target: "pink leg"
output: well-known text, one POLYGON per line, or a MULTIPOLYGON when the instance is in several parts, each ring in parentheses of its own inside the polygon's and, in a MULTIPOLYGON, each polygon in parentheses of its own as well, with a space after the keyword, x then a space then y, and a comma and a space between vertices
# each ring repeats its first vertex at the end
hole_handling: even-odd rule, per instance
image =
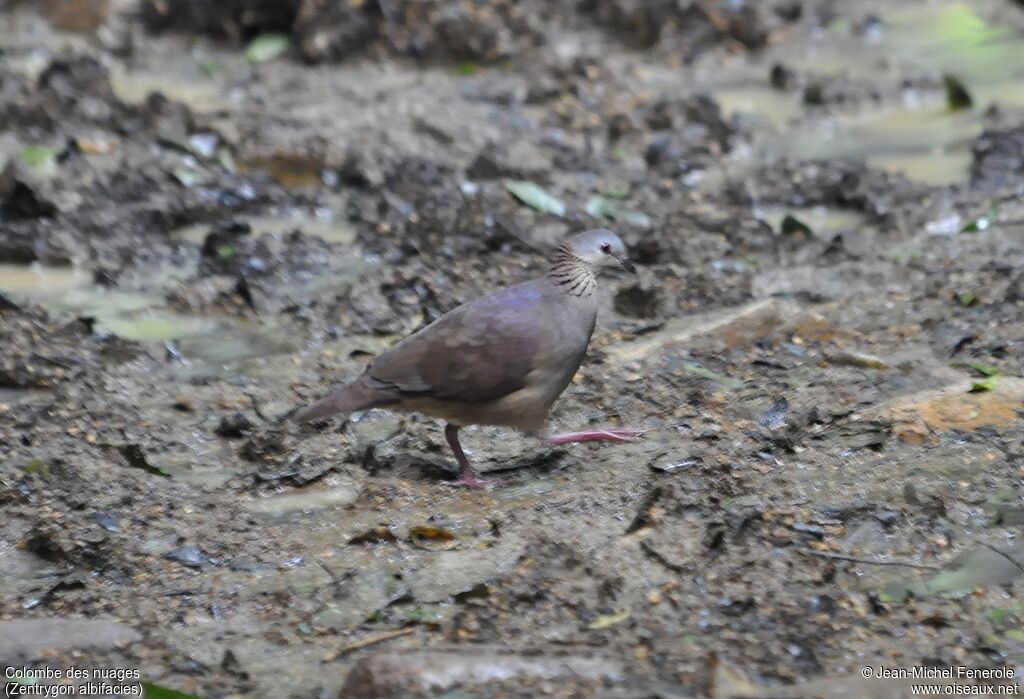
POLYGON ((456 487, 466 487, 472 489, 482 489, 490 487, 503 485, 504 481, 487 480, 480 478, 472 467, 461 446, 458 439, 458 426, 451 424, 447 424, 445 430, 446 439, 456 458, 461 470, 459 478, 447 484, 456 487))
POLYGON ((557 434, 548 438, 549 443, 557 445, 572 443, 592 441, 604 441, 620 443, 628 443, 637 441, 637 438, 643 434, 644 430, 622 428, 614 429, 609 428, 557 434))

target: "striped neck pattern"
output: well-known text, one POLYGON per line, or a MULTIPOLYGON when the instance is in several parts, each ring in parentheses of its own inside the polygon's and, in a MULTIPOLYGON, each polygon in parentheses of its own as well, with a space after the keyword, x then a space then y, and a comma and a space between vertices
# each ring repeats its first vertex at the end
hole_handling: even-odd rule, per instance
POLYGON ((596 287, 596 278, 589 265, 582 259, 573 254, 567 246, 563 245, 559 247, 553 264, 548 274, 548 278, 557 286, 571 295, 579 297, 592 295, 596 287))

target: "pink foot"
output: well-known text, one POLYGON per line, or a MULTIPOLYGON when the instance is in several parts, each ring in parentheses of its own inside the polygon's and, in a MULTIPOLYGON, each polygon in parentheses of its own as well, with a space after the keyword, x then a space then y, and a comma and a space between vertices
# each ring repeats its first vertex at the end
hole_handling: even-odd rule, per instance
POLYGON ((572 443, 592 441, 605 441, 619 443, 628 443, 635 442, 643 434, 644 430, 622 428, 620 429, 603 429, 564 433, 554 435, 548 438, 549 443, 557 445, 572 443))

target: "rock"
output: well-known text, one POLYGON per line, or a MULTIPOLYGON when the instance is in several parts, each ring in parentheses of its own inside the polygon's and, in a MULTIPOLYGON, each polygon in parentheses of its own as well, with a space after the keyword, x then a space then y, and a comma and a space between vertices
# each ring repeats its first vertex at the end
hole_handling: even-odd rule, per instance
POLYGON ((93 33, 106 21, 110 7, 109 0, 44 0, 41 7, 43 13, 54 27, 63 31, 79 33, 93 33))
POLYGON ((21 619, 0 620, 0 656, 6 663, 27 662, 37 657, 45 650, 54 649, 110 648, 118 645, 140 641, 143 637, 137 630, 112 619, 101 618, 83 619, 61 618, 21 619))
POLYGON ((761 300, 741 306, 702 314, 679 317, 668 321, 658 332, 646 334, 631 342, 618 344, 606 349, 606 354, 611 361, 624 363, 641 359, 651 356, 670 345, 682 345, 696 338, 701 338, 714 334, 728 335, 736 332, 737 327, 747 322, 752 322, 761 327, 763 318, 767 318, 774 324, 779 324, 779 318, 785 314, 795 312, 790 305, 772 300, 761 300))
MULTIPOLYGON (((15 161, 11 160, 0 174, 0 219, 18 220, 27 219, 51 218, 58 212, 55 205, 40 195, 31 181, 20 169, 15 161)), ((34 254, 31 259, 27 260, 16 259, 11 261, 19 262, 34 261, 34 254)))
POLYGON ((308 512, 335 507, 340 507, 354 503, 358 499, 361 489, 359 485, 349 479, 344 479, 336 483, 332 482, 328 488, 309 488, 293 492, 289 492, 255 500, 248 504, 248 508, 254 512, 271 516, 281 516, 297 512, 308 512))
POLYGON ((578 680, 595 682, 620 680, 625 673, 621 663, 611 658, 597 656, 548 654, 533 656, 520 655, 499 650, 487 650, 474 646, 472 653, 461 651, 378 652, 361 659, 350 672, 339 696, 343 699, 384 699, 403 697, 425 697, 458 686, 464 690, 476 687, 484 690, 496 682, 509 681, 519 683, 531 680, 578 680))
POLYGON ((794 72, 781 63, 777 63, 772 66, 770 73, 770 82, 773 88, 780 90, 786 90, 790 89, 795 85, 797 80, 794 72))
POLYGON ((1022 418, 1020 412, 1024 407, 1024 379, 1013 377, 1000 377, 993 391, 970 393, 971 381, 960 382, 939 390, 926 391, 890 401, 866 412, 864 417, 881 419, 891 424, 893 433, 903 441, 912 444, 921 444, 931 433, 955 430, 962 431, 974 431, 982 427, 1007 427, 1022 418))
MULTIPOLYGON (((506 556, 497 556, 490 552, 467 550, 465 551, 447 551, 439 553, 428 561, 423 567, 406 576, 414 597, 418 603, 428 603, 443 602, 456 595, 496 578, 503 569, 502 561, 515 561, 516 553, 510 553, 506 556)), ((505 551, 509 551, 509 546, 502 546, 505 551)))
POLYGON ((201 568, 211 563, 211 562, 201 551, 196 545, 188 545, 173 550, 165 554, 164 558, 175 561, 189 568, 201 568))
POLYGON ((526 179, 542 176, 551 169, 551 162, 540 149, 524 140, 515 140, 510 144, 490 147, 480 152, 472 163, 468 166, 466 174, 469 178, 483 180, 507 177, 526 179))
POLYGON ((972 144, 972 162, 970 170, 971 185, 976 188, 993 189, 1017 183, 1024 172, 1024 123, 1013 128, 1004 130, 994 129, 985 130, 972 144))
POLYGON ((1004 294, 1005 301, 1013 303, 1024 301, 1024 272, 1020 272, 1011 280, 1004 294))
POLYGON ((222 417, 219 423, 215 429, 215 433, 219 436, 226 438, 233 439, 242 437, 254 427, 253 423, 246 415, 240 412, 235 413, 222 417))
POLYGON ((751 292, 754 298, 792 296, 814 302, 851 298, 860 295, 871 295, 876 289, 885 288, 891 294, 906 287, 905 280, 900 279, 899 273, 892 265, 843 265, 831 267, 806 266, 783 267, 766 270, 756 275, 751 282, 751 292))

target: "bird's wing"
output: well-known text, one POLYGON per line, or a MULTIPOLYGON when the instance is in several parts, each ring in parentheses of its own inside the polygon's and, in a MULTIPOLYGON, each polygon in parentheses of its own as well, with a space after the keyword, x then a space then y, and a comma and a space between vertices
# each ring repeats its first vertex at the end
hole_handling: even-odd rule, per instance
POLYGON ((545 297, 536 284, 527 283, 511 287, 458 307, 402 341, 378 358, 367 372, 370 378, 382 384, 396 387, 403 396, 432 398, 470 404, 494 400, 524 388, 542 340, 545 317, 545 297))

